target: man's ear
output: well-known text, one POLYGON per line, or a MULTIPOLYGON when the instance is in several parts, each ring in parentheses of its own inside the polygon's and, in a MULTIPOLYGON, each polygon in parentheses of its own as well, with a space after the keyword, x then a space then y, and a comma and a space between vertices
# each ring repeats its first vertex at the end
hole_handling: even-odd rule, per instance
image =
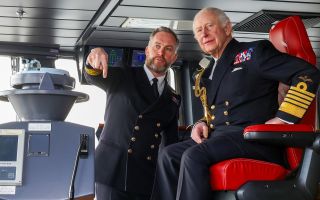
POLYGON ((146 46, 145 51, 146 58, 149 54, 149 50, 148 46, 146 46))
POLYGON ((178 54, 176 52, 173 56, 173 59, 171 64, 172 64, 177 60, 178 54))
POLYGON ((228 22, 225 27, 224 29, 226 34, 226 35, 230 36, 232 32, 232 26, 231 22, 228 22))

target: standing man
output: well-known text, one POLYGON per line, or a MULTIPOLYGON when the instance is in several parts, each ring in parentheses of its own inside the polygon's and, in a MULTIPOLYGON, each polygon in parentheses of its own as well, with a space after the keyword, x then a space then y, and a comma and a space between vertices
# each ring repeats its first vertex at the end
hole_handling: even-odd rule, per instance
POLYGON ((211 64, 204 73, 201 82, 207 90, 207 97, 208 109, 212 115, 209 127, 201 119, 193 127, 190 140, 168 146, 161 151, 159 155, 156 176, 155 188, 152 199, 169 200, 212 200, 209 182, 209 167, 213 164, 228 159, 241 157, 267 161, 284 165, 282 148, 245 141, 243 137, 243 130, 246 126, 256 124, 281 124, 298 122, 303 116, 316 95, 320 77, 319 72, 315 67, 301 59, 277 51, 268 40, 244 43, 232 38, 232 26, 230 20, 222 10, 215 8, 204 8, 196 14, 193 24, 193 29, 196 40, 203 51, 212 56, 211 64), (291 86, 288 94, 279 108, 277 99, 279 81, 291 86))
POLYGON ((102 88, 106 93, 105 124, 96 150, 95 163, 96 196, 97 200, 149 200, 154 180, 155 167, 159 148, 178 141, 178 113, 180 102, 180 98, 167 83, 166 76, 167 70, 176 59, 179 41, 176 35, 171 29, 165 27, 161 27, 156 29, 151 33, 148 45, 145 49, 146 59, 144 68, 120 67, 108 68, 108 56, 102 48, 93 49, 87 58, 88 65, 85 69, 85 76, 88 82, 102 88))

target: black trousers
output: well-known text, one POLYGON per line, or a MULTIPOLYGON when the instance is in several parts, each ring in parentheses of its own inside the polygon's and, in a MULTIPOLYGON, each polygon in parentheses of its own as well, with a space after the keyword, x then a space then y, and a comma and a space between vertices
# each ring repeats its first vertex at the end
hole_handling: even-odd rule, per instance
MULTIPOLYGON (((148 195, 144 195, 132 193, 124 191, 117 190, 117 189, 97 182, 95 183, 96 189, 96 200, 149 200, 150 198, 150 196, 148 195)), ((137 181, 139 181, 138 179, 137 181)))
POLYGON ((243 140, 243 129, 240 127, 229 126, 227 127, 221 127, 215 130, 205 142, 198 144, 191 139, 178 143, 167 146, 159 153, 157 166, 155 183, 151 200, 212 200, 212 194, 209 182, 209 167, 213 164, 225 160, 239 157, 246 158, 250 158, 272 162, 284 165, 285 164, 283 150, 277 147, 269 146, 243 140))

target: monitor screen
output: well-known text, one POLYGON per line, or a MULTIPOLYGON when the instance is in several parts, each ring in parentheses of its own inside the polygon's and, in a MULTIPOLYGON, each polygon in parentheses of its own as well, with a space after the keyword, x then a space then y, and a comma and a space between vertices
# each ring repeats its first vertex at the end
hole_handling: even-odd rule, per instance
POLYGON ((123 57, 124 51, 122 48, 113 48, 105 47, 104 49, 108 54, 108 66, 113 67, 117 65, 118 64, 123 61, 123 57))
POLYGON ((0 135, 0 161, 16 161, 17 159, 17 150, 18 140, 18 136, 14 135, 9 135, 3 136, 5 135, 0 135))
MULTIPOLYGON (((123 62, 124 53, 124 49, 123 48, 107 47, 103 47, 103 49, 107 52, 108 56, 108 66, 111 67, 116 67, 119 63, 123 62)), ((97 48, 94 46, 90 46, 89 49, 89 53, 93 48, 97 48)))
POLYGON ((22 175, 23 165, 24 151, 25 129, 0 129, 0 172, 1 170, 0 177, 0 185, 22 185, 22 175))
POLYGON ((142 67, 144 65, 146 56, 145 55, 145 51, 143 50, 133 50, 132 53, 131 66, 134 67, 142 67))

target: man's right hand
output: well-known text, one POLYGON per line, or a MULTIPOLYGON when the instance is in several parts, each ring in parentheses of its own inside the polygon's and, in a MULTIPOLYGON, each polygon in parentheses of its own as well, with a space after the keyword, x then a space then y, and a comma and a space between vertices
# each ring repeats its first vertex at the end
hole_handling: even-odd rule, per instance
POLYGON ((200 123, 196 123, 193 128, 191 133, 191 137, 195 142, 199 144, 203 142, 204 140, 208 138, 208 126, 203 122, 198 122, 200 123))
POLYGON ((108 55, 103 48, 93 48, 87 58, 86 63, 90 64, 94 69, 98 69, 103 71, 103 77, 105 78, 107 77, 108 69, 108 55))

